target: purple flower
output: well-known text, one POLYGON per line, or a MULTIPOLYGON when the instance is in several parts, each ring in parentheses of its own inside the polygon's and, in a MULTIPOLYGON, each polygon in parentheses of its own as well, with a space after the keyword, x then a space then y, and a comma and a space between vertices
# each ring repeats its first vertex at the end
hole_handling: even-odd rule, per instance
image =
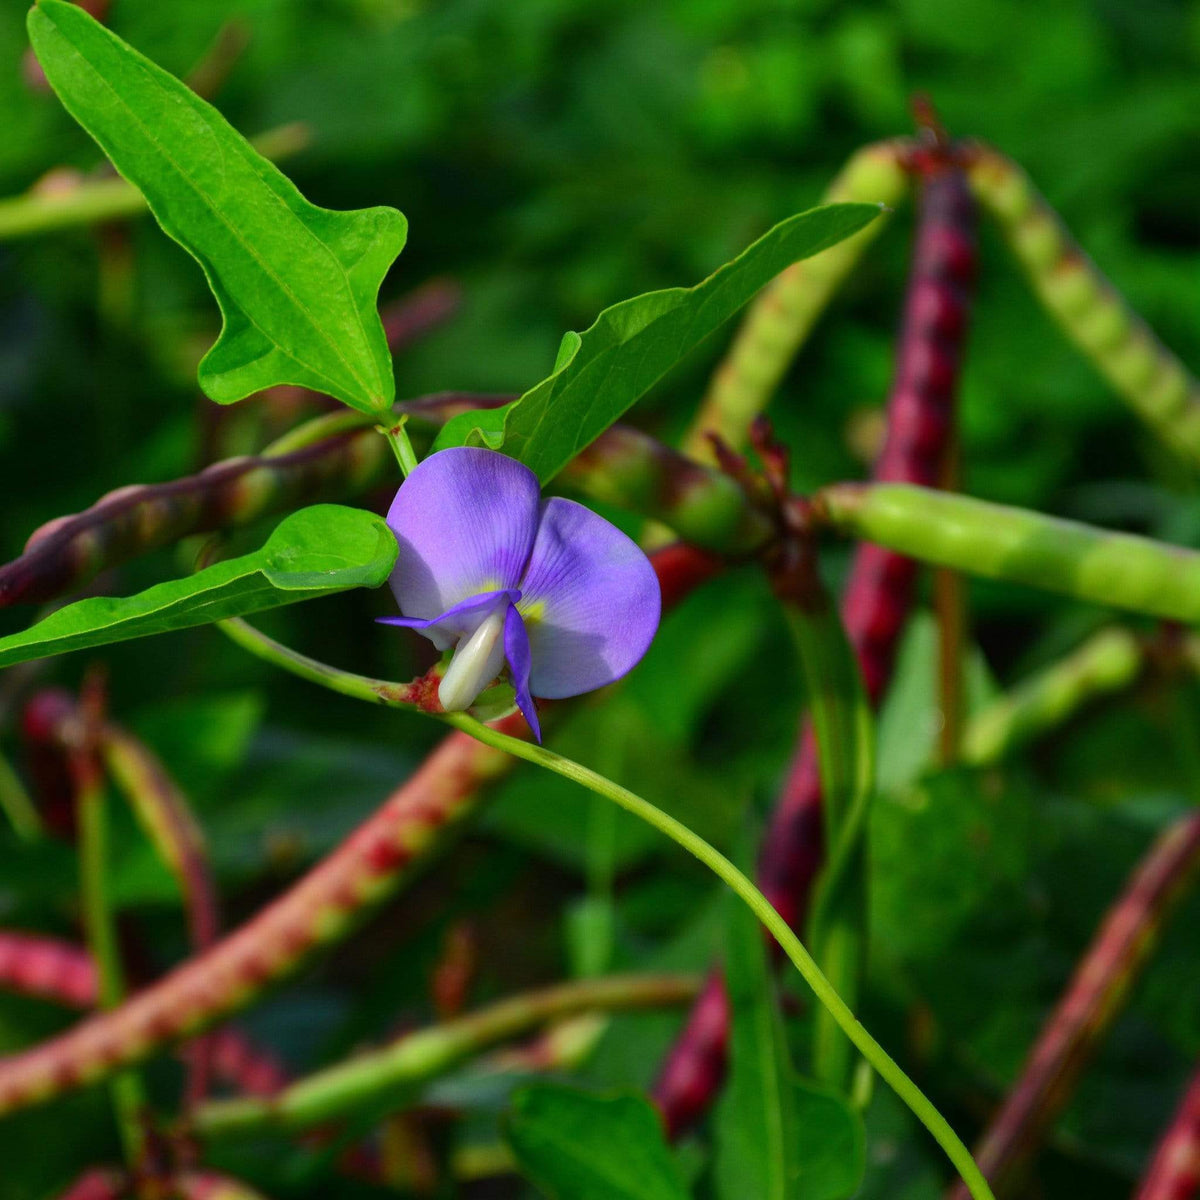
POLYGON ((643 552, 626 535, 582 505, 557 497, 542 499, 536 474, 509 456, 483 449, 453 448, 436 453, 416 467, 402 485, 387 515, 400 548, 390 583, 403 616, 382 621, 419 630, 441 650, 456 647, 439 687, 439 700, 446 711, 465 711, 507 665, 519 706, 540 742, 540 729, 532 697, 561 698, 593 690, 621 678, 643 657, 658 627, 661 599, 657 576, 643 552))

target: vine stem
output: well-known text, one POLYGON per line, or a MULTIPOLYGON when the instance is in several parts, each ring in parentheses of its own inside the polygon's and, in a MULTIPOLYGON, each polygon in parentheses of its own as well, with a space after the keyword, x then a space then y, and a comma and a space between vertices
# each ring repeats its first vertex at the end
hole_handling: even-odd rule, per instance
POLYGON ((641 797, 588 768, 543 747, 527 743, 482 724, 462 713, 444 715, 444 721, 482 742, 562 776, 611 801, 667 836, 705 865, 739 896, 777 941, 806 982, 852 1042, 933 1136, 959 1173, 974 1200, 994 1200, 993 1193, 969 1151, 937 1109, 856 1018, 784 920, 745 874, 720 852, 686 826, 641 797))
POLYGON ((418 460, 406 430, 407 415, 402 415, 394 424, 377 426, 378 431, 385 436, 395 456, 402 475, 406 478, 418 466, 418 460))
POLYGON ((15 771, 4 756, 0 754, 0 809, 6 816, 14 831, 21 840, 27 842, 36 841, 44 832, 42 822, 32 801, 15 771))
MULTIPOLYGON (((71 771, 75 782, 79 833, 80 897, 88 945, 96 965, 98 1000, 102 1008, 115 1008, 123 1001, 125 988, 107 882, 108 833, 107 804, 103 775, 92 751, 78 748, 71 754, 71 771)), ((144 1098, 138 1076, 126 1071, 114 1078, 110 1089, 127 1163, 133 1169, 141 1162, 144 1147, 141 1126, 144 1098)))

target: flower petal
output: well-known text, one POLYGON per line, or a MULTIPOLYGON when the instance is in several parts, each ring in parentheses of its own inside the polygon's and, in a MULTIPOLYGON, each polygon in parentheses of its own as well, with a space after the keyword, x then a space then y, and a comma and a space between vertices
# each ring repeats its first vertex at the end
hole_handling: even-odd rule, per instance
POLYGON ((499 674, 505 663, 505 649, 506 614, 513 609, 507 600, 502 600, 495 605, 471 635, 460 641, 440 682, 438 690, 439 701, 447 712, 464 711, 469 708, 480 694, 499 674))
POLYGON ((506 614, 504 636, 504 647, 518 706, 540 745, 542 738, 536 708, 530 693, 531 652, 528 634, 521 616, 516 607, 510 606, 506 614))
POLYGON ((535 539, 539 509, 539 484, 533 472, 512 458, 486 449, 459 447, 439 452, 422 461, 402 484, 388 513, 388 524, 398 541, 400 552, 389 582, 404 617, 432 619, 477 594, 518 587, 535 539))
POLYGON ((645 554, 621 531, 582 505, 557 497, 544 501, 535 544, 521 585, 522 597, 517 605, 527 629, 531 652, 530 689, 534 695, 553 699, 575 695, 603 686, 625 675, 642 658, 658 627, 662 599, 657 577, 645 554))
POLYGON ((439 615, 428 619, 409 617, 382 617, 376 619, 378 623, 415 629, 430 639, 438 650, 445 650, 456 644, 461 638, 473 634, 501 599, 514 603, 521 598, 521 591, 514 589, 506 589, 477 594, 462 601, 439 615))

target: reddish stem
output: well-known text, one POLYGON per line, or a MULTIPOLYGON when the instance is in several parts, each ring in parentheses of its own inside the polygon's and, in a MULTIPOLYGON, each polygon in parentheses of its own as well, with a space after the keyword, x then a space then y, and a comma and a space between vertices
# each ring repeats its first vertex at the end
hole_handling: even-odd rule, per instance
POLYGON ((1135 1200, 1193 1200, 1200 1192, 1200 1069, 1194 1076, 1157 1150, 1136 1194, 1135 1200))
MULTIPOLYGON (((877 481, 937 484, 953 427, 953 410, 976 263, 975 210, 964 179, 948 153, 925 148, 913 167, 923 175, 917 233, 898 346, 895 377, 887 408, 887 437, 872 476, 877 481)), ((823 859, 821 792, 816 747, 810 723, 805 722, 796 755, 764 841, 758 874, 761 890, 793 928, 802 928, 812 888, 823 859)), ((841 608, 847 634, 856 652, 870 701, 877 706, 890 677, 896 648, 911 605, 917 567, 913 561, 865 543, 856 551, 841 608)), ((702 1115, 718 1092, 725 1070, 729 1010, 720 974, 713 974, 663 1067, 654 1092, 670 1135, 677 1136, 702 1115)))

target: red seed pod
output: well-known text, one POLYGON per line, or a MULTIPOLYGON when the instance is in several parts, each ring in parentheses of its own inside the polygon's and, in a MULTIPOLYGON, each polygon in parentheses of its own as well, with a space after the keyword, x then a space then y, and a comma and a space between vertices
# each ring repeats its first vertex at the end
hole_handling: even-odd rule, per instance
MULTIPOLYGON (((999 1198, 1018 1195, 1019 1184, 1041 1141, 1068 1102, 1086 1064, 1115 1019, 1150 956, 1173 909, 1200 870, 1200 814, 1178 820, 1157 838, 1135 869, 1124 890, 1109 910, 1059 1001, 1045 1023, 1016 1082, 991 1121, 973 1156, 999 1198)), ((961 1182, 949 1191, 948 1200, 969 1200, 968 1190, 961 1182)), ((1162 1191, 1159 1200, 1176 1193, 1162 1191)))
POLYGON ((92 959, 86 951, 74 944, 39 935, 0 931, 0 987, 77 1008, 91 1007, 95 1003, 97 991, 97 976, 92 959))
POLYGON ((1200 1071, 1196 1072, 1158 1148, 1136 1195, 1136 1200, 1193 1200, 1200 1192, 1200 1071))
POLYGON ((58 1200, 121 1200, 130 1195, 130 1181, 124 1174, 114 1169, 104 1168, 94 1168, 89 1170, 72 1184, 67 1191, 61 1194, 58 1200))
MULTIPOLYGON (((950 442, 954 402, 975 267, 975 208, 963 176, 948 151, 924 153, 914 166, 923 176, 918 227, 887 415, 887 438, 872 475, 876 481, 938 484, 950 442)), ((764 841, 757 877, 765 895, 793 928, 802 928, 823 853, 820 781, 815 741, 808 723, 764 841)), ((869 700, 877 706, 890 679, 896 648, 910 609, 916 574, 914 562, 866 543, 857 549, 841 606, 847 634, 857 654, 869 700)), ((701 1115, 718 1091, 724 1074, 727 1028, 713 1017, 728 1006, 718 980, 705 988, 703 1015, 696 1009, 667 1059, 653 1092, 668 1130, 675 1136, 701 1115)))

